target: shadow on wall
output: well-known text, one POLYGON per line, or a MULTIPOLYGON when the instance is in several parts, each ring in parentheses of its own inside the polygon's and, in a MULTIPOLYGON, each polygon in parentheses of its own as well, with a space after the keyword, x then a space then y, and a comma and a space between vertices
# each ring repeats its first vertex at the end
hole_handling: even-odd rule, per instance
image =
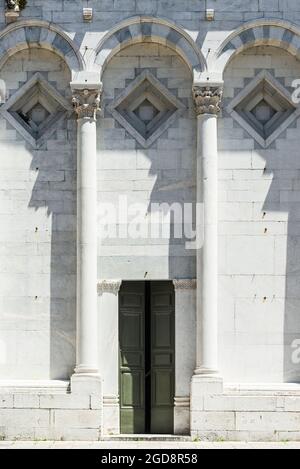
MULTIPOLYGON (((300 208, 300 160, 299 149, 300 121, 298 117, 265 151, 235 120, 232 129, 224 129, 232 135, 226 138, 243 138, 243 148, 255 149, 245 152, 241 150, 238 154, 232 150, 241 166, 235 168, 236 180, 230 182, 237 194, 231 193, 236 202, 247 202, 247 206, 252 205, 252 224, 243 234, 248 236, 249 245, 253 251, 239 257, 244 260, 245 265, 238 264, 238 272, 233 272, 237 277, 243 275, 252 276, 252 281, 248 283, 248 291, 242 294, 242 307, 245 311, 237 310, 235 318, 243 328, 234 332, 242 337, 242 333, 249 336, 250 342, 245 345, 256 349, 254 356, 258 356, 257 350, 262 349, 261 368, 266 372, 264 363, 275 368, 269 372, 271 376, 277 375, 286 383, 300 382, 300 363, 295 358, 295 342, 300 339, 300 208), (254 258, 261 255, 259 267, 254 258), (256 243, 250 241, 255 235, 258 239, 256 243), (249 299, 254 303, 248 307, 249 299), (251 161, 248 165, 249 154, 251 161), (252 291, 251 284, 255 285, 252 291)), ((233 83, 239 84, 234 90, 235 97, 264 69, 260 68, 268 63, 272 64, 268 70, 291 94, 295 90, 286 84, 299 70, 299 64, 285 52, 279 49, 267 48, 251 50, 234 58, 232 68, 227 77, 233 79, 228 86, 234 87, 233 83), (252 76, 251 60, 255 60, 254 75, 252 76)), ((232 102, 232 97, 225 97, 223 117, 230 117, 227 112, 227 105, 232 102)), ((250 376, 257 364, 254 359, 247 357, 250 376)), ((251 220, 242 214, 243 221, 251 220)), ((242 245, 243 250, 248 249, 242 245)))
POLYGON ((70 119, 66 118, 60 123, 56 133, 38 150, 30 150, 33 156, 30 169, 37 172, 37 177, 32 192, 29 207, 37 210, 41 207, 47 207, 48 214, 52 221, 51 233, 43 230, 39 236, 39 227, 35 227, 38 241, 36 247, 38 256, 45 256, 45 261, 50 255, 50 322, 49 327, 50 339, 49 343, 50 347, 49 379, 68 379, 73 373, 75 365, 76 304, 76 145, 76 121, 74 116, 70 119))
POLYGON ((278 292, 280 297, 282 292, 284 304, 283 353, 283 381, 289 383, 300 382, 300 364, 295 358, 295 346, 298 340, 297 348, 299 349, 300 329, 300 220, 299 191, 300 162, 299 153, 299 139, 296 135, 300 131, 299 124, 293 130, 287 131, 294 133, 296 138, 278 140, 278 144, 282 147, 280 152, 275 153, 271 150, 263 152, 265 163, 264 175, 268 177, 273 174, 271 185, 265 201, 262 206, 261 213, 262 220, 278 220, 278 214, 281 213, 287 219, 287 223, 276 222, 282 235, 274 237, 274 250, 275 276, 274 285, 277 291, 281 284, 282 290, 278 292), (280 226, 286 228, 286 232, 282 233, 280 226))
MULTIPOLYGON (((1 208, 1 291, 1 335, 8 355, 5 363, 2 359, 4 379, 69 379, 75 365, 76 291, 76 121, 74 116, 53 122, 54 132, 49 131, 38 149, 34 149, 11 124, 1 117, 1 172, 1 207, 4 201, 4 212, 1 208)), ((70 73, 64 61, 52 52, 34 48, 17 52, 8 59, 1 69, 1 78, 7 86, 7 97, 13 96, 38 72, 61 95, 70 101, 70 73)), ((56 109, 50 96, 44 95, 39 106, 34 100, 38 95, 30 89, 28 99, 22 98, 23 106, 29 104, 33 107, 26 110, 25 117, 39 120, 56 109)))

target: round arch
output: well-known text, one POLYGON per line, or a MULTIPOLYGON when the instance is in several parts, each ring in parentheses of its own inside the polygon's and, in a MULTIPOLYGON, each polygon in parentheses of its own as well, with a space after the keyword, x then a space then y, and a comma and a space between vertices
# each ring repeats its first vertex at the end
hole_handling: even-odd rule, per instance
POLYGON ((36 20, 26 20, 14 23, 5 28, 0 34, 0 69, 7 59, 12 55, 18 51, 31 48, 44 48, 54 52, 64 59, 72 73, 78 72, 84 69, 84 62, 79 50, 71 39, 58 27, 49 22, 36 20))
POLYGON ((300 30, 294 25, 286 21, 276 20, 258 20, 254 22, 247 23, 229 35, 216 52, 214 59, 215 63, 214 68, 222 74, 232 58, 239 53, 249 48, 262 45, 267 45, 281 48, 287 51, 294 56, 300 59, 300 30))
POLYGON ((168 47, 176 51, 182 58, 188 66, 193 74, 206 70, 206 63, 205 59, 197 45, 193 40, 183 29, 168 21, 152 17, 137 16, 129 19, 120 23, 101 40, 96 49, 96 54, 94 66, 100 71, 101 77, 107 64, 114 55, 124 48, 132 44, 147 42, 159 43, 168 47))

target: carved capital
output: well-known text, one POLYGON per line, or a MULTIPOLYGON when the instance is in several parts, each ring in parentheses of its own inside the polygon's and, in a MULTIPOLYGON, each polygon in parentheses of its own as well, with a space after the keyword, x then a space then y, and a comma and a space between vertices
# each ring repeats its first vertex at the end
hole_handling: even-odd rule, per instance
POLYGON ((197 115, 209 114, 216 115, 220 112, 221 108, 221 101, 223 93, 222 87, 206 86, 193 86, 193 95, 195 106, 195 111, 197 115))
POLYGON ((197 285, 197 283, 196 279, 175 279, 177 280, 173 280, 173 282, 175 290, 187 290, 196 289, 197 285))
POLYGON ((79 119, 85 118, 96 119, 97 113, 101 111, 101 106, 100 108, 101 101, 101 97, 102 89, 73 89, 73 93, 72 102, 74 109, 79 119))
POLYGON ((25 8, 27 1, 25 0, 6 0, 6 6, 7 10, 12 10, 10 11, 18 12, 23 9, 25 8))
POLYGON ((100 295, 104 293, 112 293, 116 295, 117 295, 120 289, 122 282, 121 280, 102 280, 98 282, 97 290, 98 288, 98 295, 100 295))

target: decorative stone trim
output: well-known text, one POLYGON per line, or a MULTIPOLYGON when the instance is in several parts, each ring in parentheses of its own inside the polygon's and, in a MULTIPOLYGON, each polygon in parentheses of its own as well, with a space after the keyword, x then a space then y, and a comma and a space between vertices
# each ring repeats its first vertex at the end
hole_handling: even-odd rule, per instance
POLYGON ((6 6, 8 10, 19 11, 25 8, 26 4, 27 4, 27 0, 6 0, 6 6))
POLYGON ((183 103, 178 99, 148 70, 143 72, 120 93, 107 109, 118 122, 120 124, 145 148, 149 148, 182 114, 186 109, 183 103), (152 104, 158 113, 151 121, 148 126, 144 125, 134 112, 136 103, 136 107, 146 99, 152 104), (123 104, 129 101, 129 105, 127 104, 125 110, 121 108, 123 104), (143 90, 147 82, 147 93, 143 90))
POLYGON ((227 106, 227 111, 234 120, 253 137, 260 146, 266 149, 300 116, 300 108, 294 103, 288 90, 273 76, 267 70, 263 70, 249 83, 245 83, 243 88, 227 106), (262 96, 266 103, 273 110, 274 114, 268 121, 266 128, 258 121, 252 112, 257 104, 257 97, 262 96), (277 103, 281 103, 279 108, 277 103))
POLYGON ((97 114, 101 111, 100 105, 101 101, 101 95, 102 89, 97 90, 83 89, 84 90, 75 89, 73 92, 72 103, 75 111, 79 119, 86 118, 92 119, 96 119, 97 114))
POLYGON ((108 407, 115 406, 119 406, 119 396, 117 395, 105 395, 107 396, 103 396, 103 406, 110 406, 108 407))
POLYGON ((64 118, 72 113, 72 108, 69 102, 45 79, 41 73, 36 72, 26 84, 22 86, 4 103, 0 109, 0 115, 4 117, 34 148, 39 148, 53 133, 57 128, 57 124, 64 118), (49 115, 41 127, 34 126, 32 127, 19 116, 18 112, 23 111, 25 102, 28 112, 39 102, 49 115), (34 90, 41 90, 40 95, 33 97, 32 95, 34 90))
POLYGON ((93 8, 91 8, 85 7, 87 8, 83 8, 83 20, 86 22, 92 22, 93 18, 93 8))
POLYGON ((197 283, 196 279, 175 279, 177 280, 173 280, 173 285, 174 283, 175 290, 189 290, 196 289, 197 287, 197 283))
POLYGON ((223 91, 222 87, 218 86, 219 87, 211 86, 193 86, 193 96, 195 104, 195 111, 197 115, 208 114, 216 115, 220 112, 221 108, 220 108, 223 91))
POLYGON ((189 396, 186 396, 182 397, 175 397, 174 400, 174 406, 177 407, 190 407, 190 398, 189 396))
POLYGON ((10 24, 10 23, 14 22, 18 19, 20 15, 20 11, 25 8, 27 1, 25 0, 5 0, 6 2, 6 12, 5 10, 6 23, 10 24))
POLYGON ((100 295, 104 293, 112 293, 116 295, 117 295, 120 289, 122 282, 122 280, 101 280, 100 282, 99 280, 97 287, 98 295, 100 295))

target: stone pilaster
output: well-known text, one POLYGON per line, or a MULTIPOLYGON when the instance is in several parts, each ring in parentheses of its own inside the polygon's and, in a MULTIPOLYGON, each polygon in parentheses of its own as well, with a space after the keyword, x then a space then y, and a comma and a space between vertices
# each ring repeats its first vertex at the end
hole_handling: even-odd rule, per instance
POLYGON ((118 434, 120 430, 119 388, 119 298, 118 296, 122 281, 120 280, 102 280, 98 282, 98 304, 99 352, 99 367, 101 376, 103 379, 103 393, 104 397, 103 406, 103 432, 108 435, 111 434, 118 434))
POLYGON ((190 427, 190 386, 191 380, 196 363, 196 288, 197 284, 196 279, 181 279, 173 281, 175 292, 175 341, 176 345, 175 352, 175 388, 174 411, 174 434, 188 434, 190 427))

